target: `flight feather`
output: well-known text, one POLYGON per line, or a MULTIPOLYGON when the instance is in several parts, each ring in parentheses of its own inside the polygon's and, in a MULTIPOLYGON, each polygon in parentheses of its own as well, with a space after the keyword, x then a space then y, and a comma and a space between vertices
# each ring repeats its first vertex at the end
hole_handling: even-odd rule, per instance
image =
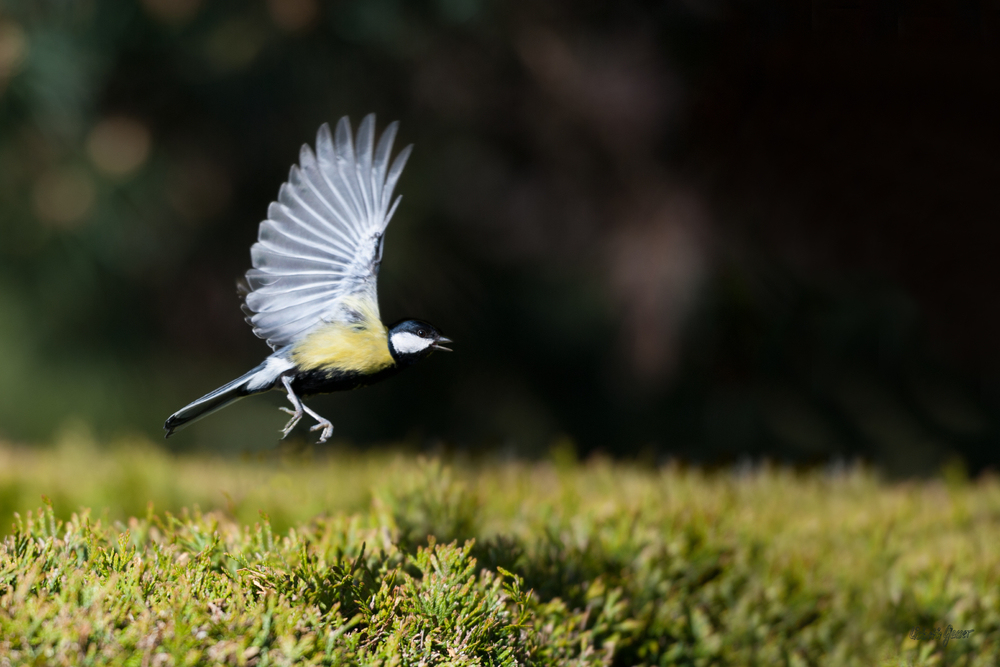
POLYGON ((374 113, 364 117, 354 138, 347 117, 340 119, 333 133, 327 123, 318 130, 315 152, 306 144, 301 148, 299 164, 291 167, 288 181, 281 186, 277 200, 270 205, 267 219, 260 224, 257 242, 251 247, 252 268, 246 274, 245 310, 256 334, 276 350, 290 344, 324 322, 345 321, 352 317, 347 297, 369 301, 377 314, 377 277, 385 231, 401 197, 391 198, 412 147, 407 146, 390 162, 391 152, 398 125, 395 121, 384 130, 376 145, 374 113))

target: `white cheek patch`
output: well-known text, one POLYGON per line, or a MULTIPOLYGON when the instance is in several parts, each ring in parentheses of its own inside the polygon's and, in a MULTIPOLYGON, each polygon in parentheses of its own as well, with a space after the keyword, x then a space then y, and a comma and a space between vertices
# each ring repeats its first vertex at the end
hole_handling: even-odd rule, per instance
POLYGON ((393 347, 398 353, 405 354, 410 354, 422 351, 429 347, 432 343, 432 341, 422 338, 414 334, 407 332, 393 333, 391 339, 393 347))

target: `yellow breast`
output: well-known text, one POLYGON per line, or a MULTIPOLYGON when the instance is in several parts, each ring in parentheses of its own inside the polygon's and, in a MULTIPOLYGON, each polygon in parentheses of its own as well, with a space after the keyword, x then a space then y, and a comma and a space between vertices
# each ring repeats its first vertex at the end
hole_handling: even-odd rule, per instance
POLYGON ((373 308, 366 304, 352 304, 353 308, 361 317, 356 322, 333 322, 315 330, 302 339, 291 351, 292 359, 301 370, 326 370, 370 374, 391 366, 395 363, 389 351, 387 330, 378 317, 377 305, 373 308))

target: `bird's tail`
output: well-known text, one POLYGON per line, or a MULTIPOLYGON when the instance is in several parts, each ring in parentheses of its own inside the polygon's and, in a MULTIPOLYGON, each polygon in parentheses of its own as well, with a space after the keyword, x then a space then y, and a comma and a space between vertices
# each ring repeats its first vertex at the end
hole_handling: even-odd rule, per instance
POLYGON ((244 397, 266 391, 272 388, 280 373, 275 373, 275 365, 268 360, 244 375, 192 402, 169 417, 164 424, 167 439, 176 431, 180 430, 188 425, 213 413, 244 397))

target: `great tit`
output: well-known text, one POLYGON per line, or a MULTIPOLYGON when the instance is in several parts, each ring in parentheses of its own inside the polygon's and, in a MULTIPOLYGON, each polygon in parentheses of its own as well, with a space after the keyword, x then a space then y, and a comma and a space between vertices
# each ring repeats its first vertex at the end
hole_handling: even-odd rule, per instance
POLYGON ((258 241, 251 247, 252 269, 246 272, 242 307, 254 332, 275 351, 253 370, 182 408, 165 421, 166 436, 244 397, 274 389, 285 390, 293 409, 280 408, 292 416, 281 432, 284 439, 306 413, 317 421, 311 431, 321 430, 320 444, 332 436, 333 424, 306 406, 301 400, 304 396, 358 388, 389 377, 437 350, 451 351, 445 345, 452 342, 427 322, 409 318, 387 328, 380 319, 376 284, 387 226, 402 198, 391 196, 413 146, 405 147, 390 164, 390 153, 399 123, 390 123, 375 146, 375 117, 372 113, 364 118, 353 142, 348 117, 341 118, 333 135, 327 123, 318 130, 315 155, 308 145, 301 146, 299 166, 292 165, 288 181, 281 186, 277 200, 270 205, 267 219, 259 224, 258 241))

